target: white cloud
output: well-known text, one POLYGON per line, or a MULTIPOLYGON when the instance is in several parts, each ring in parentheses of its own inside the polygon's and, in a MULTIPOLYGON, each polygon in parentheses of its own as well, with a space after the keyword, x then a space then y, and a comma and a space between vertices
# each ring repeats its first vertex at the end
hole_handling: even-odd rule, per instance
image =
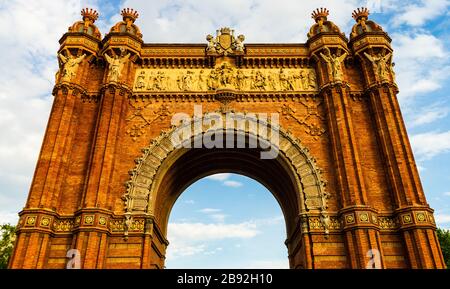
POLYGON ((206 179, 215 180, 213 181, 218 181, 222 182, 222 185, 229 187, 235 188, 243 186, 244 185, 240 182, 232 180, 229 180, 232 175, 231 173, 219 173, 221 174, 216 174, 206 177, 206 179))
POLYGON ((448 196, 450 196, 450 192, 444 192, 443 195, 448 196))
MULTIPOLYGON (((81 19, 80 11, 82 6, 97 7, 97 0, 88 1, 70 0, 62 1, 46 0, 38 1, 13 0, 0 2, 0 44, 0 76, 0 134, 0 195, 8 199, 8 204, 0 203, 0 209, 6 207, 10 210, 17 211, 24 206, 35 167, 45 130, 53 99, 51 93, 54 83, 54 76, 58 68, 56 53, 59 47, 58 41, 67 30, 70 25, 81 19)), ((99 24, 110 26, 106 21, 99 20, 99 24)))
POLYGON ((224 181, 228 179, 229 177, 230 179, 231 174, 229 173, 221 173, 217 174, 211 175, 205 178, 208 179, 218 181, 224 181))
POLYGON ((430 159, 437 155, 450 151, 450 131, 445 132, 431 132, 413 135, 411 137, 411 144, 413 149, 416 156, 418 156, 419 160, 423 160, 430 159))
POLYGON ((171 223, 169 226, 169 232, 168 234, 169 238, 181 238, 184 240, 189 240, 193 241, 198 240, 218 240, 232 238, 254 238, 259 232, 256 227, 256 224, 245 222, 244 223, 232 224, 216 224, 194 223, 171 223))
POLYGON ((187 200, 183 203, 190 204, 195 204, 195 201, 193 200, 187 200))
POLYGON ((448 54, 445 48, 443 41, 435 36, 425 32, 415 33, 408 33, 403 32, 392 34, 394 53, 394 59, 396 63, 395 70, 396 70, 397 80, 400 90, 399 98, 403 101, 407 101, 407 104, 411 104, 411 100, 406 99, 414 96, 431 92, 440 89, 450 74, 450 67, 448 64, 448 54))
POLYGON ((222 223, 224 222, 226 217, 228 216, 224 214, 211 214, 210 216, 213 220, 217 222, 222 223))
POLYGON ((9 224, 16 225, 18 222, 19 218, 17 213, 13 212, 4 211, 0 211, 0 225, 3 224, 9 224))
POLYGON ((432 105, 422 108, 421 107, 419 111, 414 111, 412 120, 409 123, 409 127, 416 127, 418 126, 427 124, 432 123, 447 116, 449 112, 449 108, 442 103, 436 103, 432 105))
POLYGON ((232 187, 235 188, 243 186, 243 184, 242 183, 237 181, 227 180, 228 181, 224 181, 223 184, 224 185, 228 187, 232 187))
POLYGON ((57 70, 56 52, 59 47, 58 39, 67 31, 67 27, 76 20, 81 18, 79 14, 79 1, 54 1, 50 0, 36 1, 16 0, 12 1, 2 1, 0 12, 0 40, 1 44, 0 51, 0 96, 0 194, 9 201, 7 205, 1 203, 1 208, 17 211, 24 205, 41 144, 52 101, 51 90, 54 83, 54 75, 57 70))
POLYGON ((450 214, 436 214, 435 218, 436 222, 436 223, 441 224, 445 224, 450 223, 450 214))
POLYGON ((205 208, 198 211, 206 214, 214 213, 217 213, 222 211, 221 209, 209 208, 205 208))
POLYGON ((329 19, 333 21, 344 31, 348 32, 354 22, 351 16, 353 10, 358 7, 361 1, 353 0, 342 1, 338 0, 323 0, 309 1, 287 0, 275 4, 273 0, 254 0, 242 1, 238 0, 204 1, 192 0, 182 1, 178 0, 170 1, 157 0, 153 1, 127 0, 122 6, 132 7, 138 10, 141 17, 135 23, 141 27, 146 42, 206 42, 205 38, 207 34, 213 34, 218 28, 226 26, 234 28, 237 34, 245 34, 247 43, 256 42, 304 42, 309 28, 315 23, 311 18, 311 12, 318 7, 327 7, 330 11, 329 19))
POLYGON ((226 220, 225 219, 227 216, 228 215, 224 214, 219 213, 223 210, 219 209, 209 208, 206 208, 199 210, 199 212, 207 214, 210 218, 216 222, 222 223, 226 220))
POLYGON ((226 224, 184 223, 170 223, 168 229, 168 238, 170 242, 167 252, 167 257, 173 260, 180 257, 186 256, 190 256, 203 253, 207 255, 223 250, 207 250, 207 246, 208 242, 230 239, 247 239, 255 237, 260 232, 253 223, 243 222, 244 223, 230 224, 226 224))
POLYGON ((412 26, 423 26, 426 22, 446 13, 447 9, 450 4, 449 0, 422 0, 418 3, 408 4, 404 5, 402 0, 402 5, 397 7, 398 11, 397 16, 393 20, 394 25, 398 25, 405 24, 412 26))
MULTIPOLYGON (((235 224, 217 223, 212 224, 183 222, 177 223, 169 223, 168 232, 168 238, 170 242, 168 249, 168 258, 173 259, 180 257, 201 254, 211 255, 223 250, 221 247, 211 250, 206 249, 211 242, 231 239, 238 240, 247 240, 255 237, 261 233, 267 226, 278 225, 284 220, 284 216, 275 216, 269 218, 255 219, 248 221, 235 224)), ((206 213, 214 212, 217 210, 206 208, 206 213)), ((257 264, 250 264, 242 267, 250 267, 257 266, 257 264)), ((269 264, 260 264, 260 269, 267 265, 270 268, 269 264)), ((236 248, 241 247, 240 243, 235 245, 236 248)), ((217 214, 209 215, 214 218, 217 214)), ((224 220, 215 220, 217 221, 225 221, 224 220)))
POLYGON ((419 164, 417 164, 417 168, 420 173, 427 171, 426 170, 426 168, 419 164))
POLYGON ((219 252, 223 251, 223 248, 219 247, 217 248, 216 248, 212 250, 204 252, 205 255, 214 255, 219 252))
POLYGON ((283 215, 278 215, 280 216, 276 216, 267 218, 255 219, 250 221, 250 222, 255 224, 258 226, 264 226, 277 225, 283 223, 284 221, 285 220, 283 215))
POLYGON ((195 255, 201 253, 205 251, 205 244, 194 245, 190 245, 174 246, 171 244, 172 246, 168 247, 170 248, 167 253, 167 258, 171 258, 184 257, 195 255))

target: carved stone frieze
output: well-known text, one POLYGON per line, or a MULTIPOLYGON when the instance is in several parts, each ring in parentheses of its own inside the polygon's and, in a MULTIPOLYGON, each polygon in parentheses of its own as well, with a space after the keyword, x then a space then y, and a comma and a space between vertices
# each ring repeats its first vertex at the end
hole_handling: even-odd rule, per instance
POLYGON ((316 73, 314 69, 310 68, 297 68, 239 69, 225 62, 212 69, 202 69, 198 68, 190 69, 161 69, 145 68, 137 69, 133 89, 134 93, 153 92, 197 92, 212 91, 220 89, 230 89, 242 91, 256 91, 260 92, 271 91, 301 91, 316 92, 318 88, 316 73))

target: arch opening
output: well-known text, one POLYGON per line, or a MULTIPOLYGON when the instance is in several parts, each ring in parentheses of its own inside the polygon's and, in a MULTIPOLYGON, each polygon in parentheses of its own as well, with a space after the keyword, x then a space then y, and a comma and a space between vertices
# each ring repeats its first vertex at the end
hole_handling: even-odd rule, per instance
POLYGON ((170 243, 167 249, 165 268, 288 268, 287 248, 284 243, 286 236, 285 219, 278 203, 271 192, 264 185, 253 179, 243 175, 226 172, 211 175, 204 177, 190 185, 178 198, 170 213, 167 236, 170 243))
MULTIPOLYGON (((160 137, 153 141, 151 146, 143 150, 144 156, 137 160, 137 167, 131 172, 132 178, 127 184, 127 192, 124 198, 126 205, 126 213, 129 217, 135 214, 145 214, 151 216, 163 248, 156 254, 163 265, 165 258, 165 249, 168 244, 166 237, 170 213, 176 201, 183 191, 196 181, 208 175, 227 172, 239 174, 252 178, 266 187, 279 203, 285 220, 287 237, 286 243, 289 253, 290 267, 297 268, 304 266, 307 252, 304 243, 303 229, 308 214, 312 213, 321 215, 322 221, 328 218, 326 211, 326 200, 328 195, 325 190, 325 183, 321 177, 321 171, 317 167, 314 159, 309 155, 309 151, 289 134, 280 130, 279 143, 276 144, 278 151, 276 158, 265 159, 261 157, 261 152, 268 146, 253 148, 232 148, 225 146, 217 148, 197 148, 175 147, 171 141, 172 133, 176 127, 170 131, 163 133, 160 137), (135 205, 138 200, 140 206, 135 205)), ((225 143, 228 134, 233 134, 235 139, 244 134, 246 142, 263 143, 269 141, 264 136, 260 136, 258 130, 250 130, 253 126, 249 125, 243 130, 231 130, 221 129, 217 131, 223 135, 222 139, 225 143)), ((203 132, 191 136, 190 140, 193 144, 196 139, 204 136, 208 128, 203 128, 203 132)))

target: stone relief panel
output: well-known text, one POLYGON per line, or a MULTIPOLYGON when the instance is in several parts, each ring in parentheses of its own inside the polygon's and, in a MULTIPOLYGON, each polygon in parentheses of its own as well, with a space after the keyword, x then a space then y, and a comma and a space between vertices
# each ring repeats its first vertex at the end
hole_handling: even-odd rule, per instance
POLYGON ((133 91, 137 93, 150 92, 182 92, 213 91, 219 89, 229 89, 245 91, 257 91, 261 92, 266 91, 307 91, 316 92, 318 89, 316 73, 314 69, 310 68, 288 68, 254 69, 238 69, 225 62, 212 69, 164 69, 142 68, 137 70, 133 87, 133 91))

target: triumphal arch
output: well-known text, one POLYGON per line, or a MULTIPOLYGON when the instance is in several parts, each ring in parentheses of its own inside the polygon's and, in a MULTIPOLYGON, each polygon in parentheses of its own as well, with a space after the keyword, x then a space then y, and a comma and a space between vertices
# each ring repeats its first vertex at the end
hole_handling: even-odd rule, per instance
POLYGON ((426 200, 396 96, 398 92, 393 69, 391 39, 378 24, 370 20, 368 9, 358 9, 352 15, 356 22, 348 38, 329 18, 328 10, 321 8, 312 13, 314 21, 306 43, 278 44, 251 44, 229 27, 219 29, 199 44, 166 44, 144 43, 139 27, 135 24, 138 14, 132 9, 122 9, 123 21, 118 23, 103 37, 94 23, 99 14, 91 9, 82 9, 82 20, 73 24, 61 39, 58 54, 59 68, 53 92, 54 102, 26 206, 20 213, 15 248, 9 268, 66 268, 75 257, 80 268, 163 268, 168 241, 166 237, 169 214, 176 199, 191 183, 212 173, 233 172, 248 176, 264 184, 280 203, 286 222, 288 256, 291 268, 441 268, 445 266, 436 235, 433 213, 426 200))

